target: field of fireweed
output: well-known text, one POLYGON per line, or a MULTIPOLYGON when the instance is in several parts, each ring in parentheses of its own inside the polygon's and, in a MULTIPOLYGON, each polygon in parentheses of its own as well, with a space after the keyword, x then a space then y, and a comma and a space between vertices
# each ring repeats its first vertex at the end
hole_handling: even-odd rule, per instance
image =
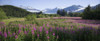
POLYGON ((6 25, 6 23, 4 22, 0 22, 0 41, 100 41, 100 28, 96 27, 94 27, 82 24, 75 23, 69 22, 64 22, 68 19, 43 19, 45 20, 39 19, 41 20, 29 21, 13 21, 6 25))

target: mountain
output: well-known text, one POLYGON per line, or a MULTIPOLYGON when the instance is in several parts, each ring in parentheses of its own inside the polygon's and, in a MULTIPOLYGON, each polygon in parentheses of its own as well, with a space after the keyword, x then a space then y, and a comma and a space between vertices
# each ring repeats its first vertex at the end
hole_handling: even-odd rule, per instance
POLYGON ((43 10, 44 13, 49 14, 56 14, 57 10, 61 9, 59 8, 55 7, 57 8, 51 9, 47 9, 43 10))
MULTIPOLYGON (((79 5, 73 5, 65 8, 63 8, 66 12, 82 12, 83 11, 84 7, 79 5), (82 11, 81 11, 81 10, 82 10, 82 11)), ((49 13, 56 13, 58 9, 59 10, 63 10, 59 8, 55 8, 53 9, 47 9, 42 12, 49 13)))
POLYGON ((28 15, 28 14, 32 14, 32 13, 26 10, 19 7, 17 7, 10 5, 2 5, 4 6, 0 6, 1 9, 2 7, 2 9, 6 14, 7 16, 18 17, 24 17, 28 15))
MULTIPOLYGON (((91 9, 95 9, 99 7, 100 9, 100 4, 98 4, 94 6, 91 6, 91 9)), ((83 12, 86 7, 82 8, 81 9, 76 11, 77 12, 83 12)))
POLYGON ((100 8, 100 4, 97 5, 92 7, 92 9, 100 8))
POLYGON ((84 7, 79 5, 74 5, 64 8, 65 11, 76 12, 81 10, 85 8, 84 7))
POLYGON ((29 7, 24 6, 20 5, 22 6, 18 6, 30 12, 40 12, 40 10, 34 8, 27 6, 29 7))

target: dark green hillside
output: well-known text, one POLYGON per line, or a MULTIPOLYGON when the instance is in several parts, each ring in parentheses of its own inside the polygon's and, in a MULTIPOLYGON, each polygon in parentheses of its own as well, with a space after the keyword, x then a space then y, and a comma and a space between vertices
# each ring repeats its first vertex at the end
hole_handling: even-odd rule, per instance
POLYGON ((32 14, 24 9, 17 7, 9 5, 3 5, 5 6, 0 6, 0 8, 2 8, 4 12, 5 12, 7 16, 16 17, 23 17, 29 14, 32 14))

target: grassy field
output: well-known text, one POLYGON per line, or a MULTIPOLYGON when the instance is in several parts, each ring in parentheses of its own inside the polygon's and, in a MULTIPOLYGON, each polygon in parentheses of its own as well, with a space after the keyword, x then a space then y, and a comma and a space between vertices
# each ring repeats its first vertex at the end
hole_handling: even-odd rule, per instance
POLYGON ((55 18, 37 18, 36 20, 30 21, 25 21, 25 18, 16 18, 6 19, 2 21, 4 22, 0 22, 0 41, 99 41, 100 39, 99 40, 100 36, 100 29, 96 27, 83 24, 78 23, 77 24, 75 20, 77 19, 81 19, 79 18, 75 18, 74 17, 72 18, 73 17, 69 18, 68 17, 66 18, 62 17, 58 18, 57 17, 55 18), (73 21, 73 18, 75 19, 73 21))
POLYGON ((10 22, 15 21, 25 21, 25 18, 9 18, 11 19, 7 19, 1 20, 7 24, 10 22))

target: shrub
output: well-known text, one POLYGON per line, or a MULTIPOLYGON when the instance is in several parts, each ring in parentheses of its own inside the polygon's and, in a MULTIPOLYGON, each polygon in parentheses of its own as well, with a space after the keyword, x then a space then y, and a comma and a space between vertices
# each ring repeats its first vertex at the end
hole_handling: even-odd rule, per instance
POLYGON ((34 14, 30 14, 32 15, 28 15, 25 17, 27 21, 31 21, 36 19, 36 15, 34 14))
POLYGON ((4 11, 0 8, 0 20, 4 19, 8 18, 7 17, 4 11))

